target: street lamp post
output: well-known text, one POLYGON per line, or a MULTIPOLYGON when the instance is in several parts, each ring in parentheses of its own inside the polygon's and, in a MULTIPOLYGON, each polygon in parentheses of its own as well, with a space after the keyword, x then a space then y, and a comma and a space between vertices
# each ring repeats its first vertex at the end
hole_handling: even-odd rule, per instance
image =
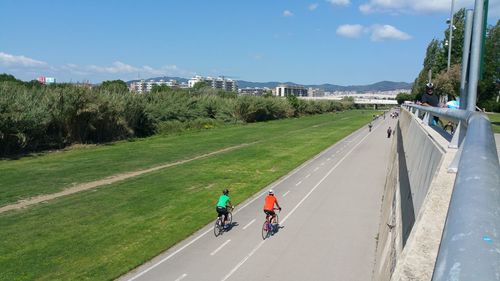
POLYGON ((449 72, 451 60, 452 39, 453 27, 453 16, 454 4, 454 0, 451 0, 451 11, 449 23, 449 29, 448 48, 448 55, 447 68, 447 72, 449 72))

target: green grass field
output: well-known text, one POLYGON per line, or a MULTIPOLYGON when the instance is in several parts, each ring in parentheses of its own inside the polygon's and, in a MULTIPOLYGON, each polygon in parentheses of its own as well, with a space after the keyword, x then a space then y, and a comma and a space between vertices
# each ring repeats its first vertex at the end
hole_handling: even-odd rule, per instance
POLYGON ((489 113, 487 115, 491 122, 494 133, 500 133, 500 113, 489 113))
POLYGON ((336 114, 329 114, 224 128, 167 137, 155 137, 133 142, 122 142, 111 145, 76 149, 20 159, 0 162, 1 178, 1 195, 4 203, 36 194, 50 193, 63 188, 69 183, 86 181, 123 172, 187 158, 236 144, 259 141, 255 144, 214 156, 158 171, 104 187, 67 196, 21 210, 7 212, 0 215, 0 280, 111 280, 148 260, 194 232, 215 218, 214 203, 223 187, 231 188, 233 202, 239 203, 287 173, 308 159, 367 123, 374 112, 370 111, 350 111, 336 114), (6 194, 10 194, 9 199, 3 199, 6 194))
MULTIPOLYGON (((115 174, 143 169, 162 164, 174 162, 239 144, 266 140, 273 137, 279 137, 284 134, 291 134, 293 130, 299 132, 317 123, 316 118, 304 117, 299 122, 295 119, 282 120, 275 122, 257 123, 182 134, 177 136, 158 136, 140 140, 120 142, 106 145, 82 147, 59 152, 47 153, 43 156, 25 157, 19 160, 10 160, 0 161, 0 206, 13 203, 19 200, 42 194, 54 193, 72 185, 99 179, 115 174)), ((321 122, 327 122, 329 118, 324 118, 321 122)))

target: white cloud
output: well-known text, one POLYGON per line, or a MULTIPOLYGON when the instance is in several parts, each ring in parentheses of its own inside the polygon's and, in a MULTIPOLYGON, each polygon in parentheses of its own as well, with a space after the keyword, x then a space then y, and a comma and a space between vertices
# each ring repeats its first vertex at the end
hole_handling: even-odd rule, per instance
POLYGON ((166 65, 159 68, 155 68, 147 65, 140 67, 133 66, 119 61, 115 61, 111 66, 99 66, 93 65, 81 67, 81 68, 88 72, 95 72, 105 74, 135 74, 137 73, 151 75, 175 75, 183 73, 187 74, 188 72, 180 70, 176 65, 166 65))
POLYGON ((363 33, 370 34, 370 40, 377 42, 389 40, 407 40, 412 39, 410 35, 404 32, 399 30, 395 27, 390 25, 373 25, 369 27, 364 26, 359 24, 347 24, 337 27, 336 33, 341 36, 351 38, 360 38, 363 33))
POLYGON ((336 33, 339 35, 350 38, 356 38, 360 37, 362 33, 364 28, 362 25, 358 24, 351 25, 349 24, 344 24, 346 25, 342 25, 337 28, 336 33))
POLYGON ((165 65, 157 68, 146 65, 140 67, 127 64, 123 62, 117 61, 108 66, 90 65, 79 65, 72 63, 54 66, 42 61, 37 60, 23 56, 18 56, 0 52, 0 66, 4 66, 7 71, 24 75, 30 73, 30 75, 49 74, 58 77, 68 76, 71 77, 73 75, 81 77, 96 77, 100 78, 109 77, 114 77, 115 79, 124 78, 130 78, 138 74, 145 75, 154 75, 158 76, 162 75, 173 76, 190 76, 194 74, 193 72, 181 69, 174 65, 165 65))
POLYGON ((350 0, 327 0, 325 1, 333 5, 344 6, 348 6, 350 4, 350 0))
POLYGON ((18 56, 1 52, 0 53, 0 64, 7 66, 20 67, 42 67, 47 65, 47 63, 27 57, 23 56, 18 56))
POLYGON ((371 40, 374 41, 383 41, 391 39, 398 40, 407 40, 411 39, 411 36, 406 33, 399 30, 393 26, 389 25, 374 25, 370 28, 371 36, 371 40))
POLYGON ((283 11, 283 16, 288 17, 290 17, 294 15, 291 11, 287 10, 283 11))
POLYGON ((308 7, 309 10, 312 11, 316 10, 318 8, 319 4, 317 3, 312 3, 314 4, 310 4, 308 7))
POLYGON ((134 67, 130 65, 123 63, 119 61, 117 61, 112 64, 112 66, 107 66, 103 67, 103 66, 90 65, 88 68, 96 72, 103 73, 115 74, 116 73, 134 73, 139 71, 139 68, 134 67))

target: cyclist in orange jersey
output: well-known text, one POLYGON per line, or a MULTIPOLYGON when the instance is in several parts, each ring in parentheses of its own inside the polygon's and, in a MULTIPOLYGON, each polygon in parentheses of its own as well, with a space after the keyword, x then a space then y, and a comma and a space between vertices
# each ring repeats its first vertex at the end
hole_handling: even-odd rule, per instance
POLYGON ((276 215, 274 211, 274 207, 275 203, 276 205, 281 212, 281 208, 278 202, 276 196, 275 198, 273 190, 269 190, 268 194, 265 199, 264 211, 266 215, 266 220, 270 221, 268 222, 272 222, 272 221, 276 215), (269 216, 271 216, 270 220, 269 217, 269 216))

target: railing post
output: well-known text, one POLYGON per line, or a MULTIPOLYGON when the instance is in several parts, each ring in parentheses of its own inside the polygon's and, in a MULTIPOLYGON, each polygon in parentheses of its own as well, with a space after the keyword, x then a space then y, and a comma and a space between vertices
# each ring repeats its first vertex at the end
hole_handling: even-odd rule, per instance
POLYGON ((451 148, 455 148, 455 149, 459 147, 465 135, 465 127, 461 120, 459 122, 454 133, 451 141, 448 147, 451 148))
POLYGON ((456 173, 458 172, 458 168, 462 153, 463 149, 463 145, 461 145, 458 149, 452 162, 448 168, 448 173, 456 173))
POLYGON ((480 68, 481 59, 480 59, 482 47, 483 35, 483 20, 484 0, 476 0, 475 3, 473 23, 472 38, 470 59, 470 63, 468 85, 467 98, 468 96, 467 105, 467 110, 472 111, 476 111, 477 92, 478 80, 480 68))
POLYGON ((470 51, 472 28, 473 14, 473 10, 467 10, 466 12, 464 36, 463 48, 462 63, 461 75, 460 92, 460 109, 467 109, 467 78, 469 71, 469 65, 470 51))
POLYGON ((430 120, 431 120, 430 115, 430 113, 426 112, 424 114, 423 123, 427 125, 431 125, 430 120))

